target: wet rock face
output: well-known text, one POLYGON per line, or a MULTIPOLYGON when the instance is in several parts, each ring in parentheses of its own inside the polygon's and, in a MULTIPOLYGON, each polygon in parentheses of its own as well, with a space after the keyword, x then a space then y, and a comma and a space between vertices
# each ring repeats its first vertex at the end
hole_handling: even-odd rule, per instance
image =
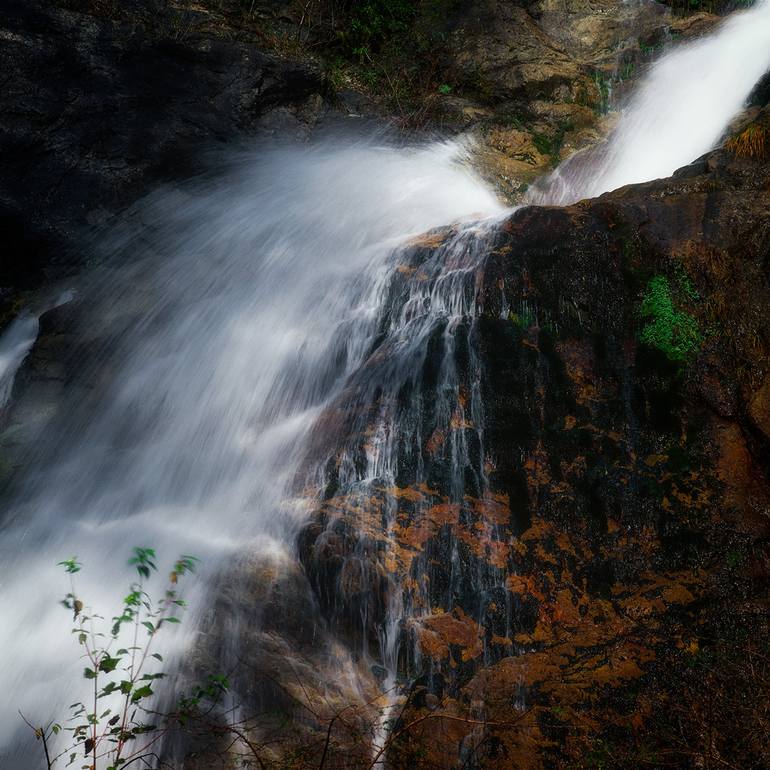
MULTIPOLYGON (((770 301, 768 165, 718 152, 679 172, 673 179, 631 187, 567 209, 523 209, 481 238, 487 255, 473 272, 474 311, 452 330, 452 410, 441 413, 447 385, 446 328, 438 331, 404 396, 398 421, 395 484, 371 478, 366 486, 335 483, 302 538, 302 559, 329 623, 351 646, 378 655, 389 619, 398 618, 397 669, 409 692, 398 725, 424 720, 395 741, 389 756, 394 767, 566 768, 591 757, 605 767, 629 767, 677 752, 676 767, 690 767, 695 757, 733 756, 746 766, 761 766, 765 750, 738 737, 746 735, 744 690, 765 699, 765 683, 752 688, 747 660, 767 643, 768 532, 770 525, 767 422, 770 301), (659 287, 674 309, 696 324, 696 344, 687 356, 671 345, 652 297, 659 287)), ((423 245, 404 252, 402 276, 418 277, 454 237, 452 229, 432 234, 423 245)), ((338 433, 344 456, 365 455, 375 432, 377 408, 338 433)))
POLYGON ((670 12, 660 3, 645 0, 631 3, 618 3, 608 0, 596 3, 583 0, 569 3, 566 7, 553 0, 540 0, 531 7, 531 11, 538 20, 540 27, 579 61, 602 68, 612 68, 627 53, 638 49, 640 40, 647 43, 661 38, 664 27, 671 22, 670 12))
POLYGON ((610 77, 625 59, 636 57, 640 50, 640 40, 646 43, 661 40, 672 20, 666 7, 654 2, 616 3, 570 3, 569 7, 544 1, 533 3, 517 3, 504 0, 484 0, 484 2, 464 5, 455 14, 450 50, 460 80, 470 91, 494 104, 517 101, 524 103, 540 99, 562 104, 595 105, 601 98, 595 80, 598 71, 610 77))
MULTIPOLYGON (((211 605, 206 608, 193 654, 185 662, 184 676, 192 683, 205 682, 208 676, 227 672, 231 696, 238 704, 238 713, 244 718, 237 727, 259 747, 254 755, 264 767, 315 767, 328 743, 326 768, 367 767, 371 759, 373 727, 377 720, 378 681, 366 665, 329 634, 305 574, 291 556, 255 544, 248 555, 236 560, 220 577, 211 605)), ((217 741, 217 735, 228 736, 227 729, 205 729, 199 737, 192 728, 175 749, 181 765, 201 770, 212 767, 242 767, 247 760, 230 752, 232 737, 217 741)), ((212 721, 232 722, 232 717, 215 713, 212 721)))
MULTIPOLYGON (((651 0, 623 3, 608 0, 599 2, 510 2, 506 0, 485 0, 479 3, 457 3, 447 23, 446 81, 455 84, 462 100, 443 101, 450 122, 453 113, 461 124, 481 123, 482 129, 477 164, 511 201, 519 201, 528 186, 555 164, 582 148, 596 143, 611 130, 613 119, 605 114, 629 92, 631 83, 644 71, 653 51, 661 52, 674 22, 669 8, 651 0)), ((677 25, 677 37, 704 35, 716 16, 677 25)))
POLYGON ((567 96, 577 86, 582 74, 574 61, 562 50, 555 46, 523 7, 504 2, 488 2, 475 5, 455 34, 458 39, 456 61, 462 76, 471 82, 475 77, 483 92, 484 83, 496 100, 502 100, 536 96, 553 97, 560 88, 567 96))
POLYGON ((303 64, 276 59, 261 52, 256 41, 243 36, 237 41, 211 33, 192 33, 189 23, 166 5, 144 0, 122 2, 120 12, 93 15, 69 9, 62 3, 9 0, 0 7, 0 63, 5 83, 0 96, 0 221, 5 236, 0 261, 0 324, 7 309, 4 305, 18 290, 36 287, 43 278, 77 263, 78 255, 66 250, 74 232, 105 217, 144 193, 150 184, 185 177, 199 168, 190 162, 202 147, 259 129, 273 108, 282 108, 294 119, 280 124, 300 132, 318 116, 325 85, 320 73, 303 64))

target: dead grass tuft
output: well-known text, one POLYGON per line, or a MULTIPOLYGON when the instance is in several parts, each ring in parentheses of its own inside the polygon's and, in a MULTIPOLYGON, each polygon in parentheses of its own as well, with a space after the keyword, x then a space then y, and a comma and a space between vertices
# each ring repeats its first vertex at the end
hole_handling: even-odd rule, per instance
POLYGON ((768 140, 768 129, 764 126, 755 123, 748 126, 745 130, 729 139, 726 144, 726 148, 733 153, 736 157, 763 160, 766 156, 768 140))

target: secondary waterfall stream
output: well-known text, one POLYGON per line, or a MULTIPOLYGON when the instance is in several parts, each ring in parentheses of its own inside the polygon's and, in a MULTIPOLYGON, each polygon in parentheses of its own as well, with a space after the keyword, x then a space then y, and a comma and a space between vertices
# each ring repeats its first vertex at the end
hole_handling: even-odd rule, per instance
MULTIPOLYGON (((57 373, 35 348, 23 365, 38 332, 36 316, 22 315, 0 341, 0 408, 9 400, 6 431, 20 431, 20 466, 13 475, 0 534, 2 623, 0 641, 6 663, 0 676, 0 768, 39 767, 19 726, 17 708, 39 721, 61 715, 80 670, 63 615, 54 604, 64 589, 56 562, 75 553, 85 563, 81 592, 96 607, 113 608, 128 574, 123 565, 131 545, 152 545, 168 560, 185 551, 201 558, 202 573, 192 592, 193 608, 174 644, 178 650, 192 642, 208 581, 241 552, 258 551, 294 560, 296 536, 308 513, 305 505, 291 505, 316 420, 335 402, 368 411, 367 422, 349 427, 348 433, 370 431, 363 458, 350 447, 330 447, 338 456, 337 489, 363 498, 398 486, 399 464, 425 439, 420 402, 403 402, 431 346, 442 340, 436 369, 440 383, 432 417, 449 435, 450 502, 484 490, 483 435, 469 441, 462 425, 480 425, 481 402, 473 342, 476 274, 484 259, 484 231, 507 211, 468 166, 463 142, 440 142, 414 148, 345 138, 297 147, 262 146, 230 153, 217 169, 183 188, 154 192, 91 245, 100 266, 73 283, 76 299, 53 312, 50 322, 62 324, 67 373, 57 373), (401 246, 411 238, 453 221, 459 224, 430 261, 414 269, 401 260, 401 246), (31 360, 51 387, 10 390, 31 360)), ((652 67, 603 150, 568 163, 532 191, 532 202, 560 204, 672 172, 714 145, 770 63, 770 1, 727 20, 710 38, 676 49, 652 67)), ((379 632, 378 662, 386 671, 385 690, 396 685, 401 627, 421 608, 408 605, 399 591, 392 591, 379 632)), ((318 498, 329 481, 322 461, 314 474, 318 498)), ((382 501, 384 527, 394 526, 392 497, 382 501)), ((500 576, 480 576, 492 588, 500 576)))
POLYGON ((619 123, 606 144, 573 157, 531 191, 529 201, 536 204, 564 205, 627 185, 664 177, 710 150, 721 137, 729 122, 745 103, 757 82, 770 67, 770 2, 762 0, 749 11, 728 18, 712 35, 675 49, 656 63, 642 80, 630 102, 622 112, 619 123))
POLYGON ((29 313, 24 313, 17 318, 5 333, 0 341, 0 408, 4 407, 9 401, 16 374, 35 341, 38 331, 38 317, 29 313))

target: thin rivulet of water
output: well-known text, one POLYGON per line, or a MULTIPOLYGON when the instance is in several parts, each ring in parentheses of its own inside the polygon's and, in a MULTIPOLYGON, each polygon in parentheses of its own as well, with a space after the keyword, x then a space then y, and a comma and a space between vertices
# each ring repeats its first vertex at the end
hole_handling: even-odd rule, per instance
POLYGON ((35 315, 28 313, 22 313, 0 337, 0 409, 4 407, 10 399, 16 374, 34 343, 38 333, 38 319, 35 315))

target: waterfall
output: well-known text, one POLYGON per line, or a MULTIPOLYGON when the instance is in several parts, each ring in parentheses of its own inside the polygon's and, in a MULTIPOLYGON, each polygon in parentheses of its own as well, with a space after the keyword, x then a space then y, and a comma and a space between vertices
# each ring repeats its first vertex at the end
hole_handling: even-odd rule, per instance
POLYGON ((528 202, 537 204, 564 205, 628 185, 668 176, 713 148, 744 104, 758 81, 770 68, 770 0, 761 0, 755 6, 728 18, 709 36, 676 47, 652 66, 622 111, 618 123, 605 145, 576 155, 530 191, 528 202))
MULTIPOLYGON (((20 314, 0 337, 0 411, 7 405, 11 397, 16 375, 33 346, 38 336, 40 314, 33 313, 27 310, 20 314)), ((72 292, 65 292, 51 305, 46 306, 42 312, 55 308, 70 301, 72 297, 72 292)))
POLYGON ((10 399, 14 381, 18 370, 29 352, 37 337, 38 331, 38 317, 29 313, 22 313, 0 337, 0 410, 4 407, 10 399))
MULTIPOLYGON (((168 561, 183 552, 198 555, 203 566, 184 633, 172 638, 171 651, 191 643, 209 580, 240 553, 255 550, 296 561, 295 542, 309 510, 296 502, 297 477, 315 479, 313 503, 323 506, 330 454, 319 453, 314 472, 306 473, 310 445, 334 443, 336 497, 381 499, 381 525, 387 533, 395 527, 396 497, 406 465, 411 484, 435 485, 415 448, 431 441, 428 429, 446 434, 442 510, 459 517, 466 495, 485 496, 480 368, 475 347, 476 288, 493 222, 506 210, 467 166, 462 142, 439 142, 412 148, 346 138, 298 147, 261 146, 229 153, 217 169, 184 187, 156 191, 92 244, 99 265, 76 281, 77 298, 66 322, 68 378, 51 400, 38 405, 31 393, 8 405, 9 424, 34 411, 40 419, 21 446, 23 469, 14 477, 0 532, 0 603, 3 608, 0 641, 6 663, 0 673, 0 756, 18 770, 37 767, 15 713, 20 708, 37 723, 62 714, 80 674, 75 641, 68 642, 67 619, 54 603, 64 590, 56 562, 76 553, 85 565, 80 592, 95 607, 114 608, 129 574, 123 565, 131 545, 153 545, 168 561), (318 428, 325 414, 340 405, 349 412, 349 422, 338 435, 318 428), (430 236, 430 256, 419 256, 408 239, 455 222, 430 236), (436 398, 428 399, 418 380, 429 358, 436 398)), ((532 202, 562 203, 672 172, 712 147, 770 63, 770 2, 728 19, 711 37, 674 50, 651 69, 604 149, 567 163, 532 194, 532 202)), ((357 607, 361 627, 376 623, 378 649, 359 638, 360 654, 385 667, 387 689, 398 680, 400 632, 430 607, 430 598, 392 583, 379 618, 368 616, 368 606, 357 607)), ((37 333, 37 319, 23 315, 0 341, 0 406, 37 333)), ((478 584, 493 593, 505 582, 503 573, 478 575, 478 584)), ((463 577, 452 569, 449 594, 463 577)), ((446 558, 457 561, 450 543, 446 558)))
MULTIPOLYGON (((305 148, 260 146, 227 156, 226 166, 181 190, 161 190, 139 204, 113 231, 96 240, 102 268, 81 277, 69 314, 78 318, 66 332, 71 341, 69 389, 56 393, 56 403, 31 405, 48 416, 30 440, 6 510, 0 544, 2 562, 0 648, 12 663, 0 673, 0 751, 16 768, 37 767, 26 743, 6 754, 18 739, 18 709, 37 721, 63 717, 80 675, 77 643, 68 644, 67 616, 55 603, 66 592, 57 562, 76 553, 85 565, 79 593, 97 608, 115 609, 130 575, 123 566, 132 545, 152 545, 169 561, 182 552, 199 556, 203 572, 191 599, 203 597, 206 580, 243 551, 292 554, 303 512, 286 504, 307 436, 315 420, 371 352, 396 244, 440 224, 503 212, 497 198, 470 172, 461 143, 436 143, 415 148, 398 148, 376 141, 318 142, 305 148)), ((35 337, 24 318, 10 332, 17 364, 35 337)), ((185 626, 194 630, 195 602, 185 626)), ((16 409, 27 412, 23 396, 16 409)))
MULTIPOLYGON (((425 586, 406 586, 402 579, 410 574, 395 548, 395 529, 402 510, 399 490, 430 489, 414 506, 414 517, 428 516, 436 501, 453 517, 467 514, 467 497, 483 498, 487 491, 484 464, 480 366, 475 349, 477 296, 481 268, 494 232, 495 219, 437 230, 394 251, 384 291, 378 292, 375 350, 350 377, 341 408, 350 418, 323 466, 334 467, 334 495, 322 503, 330 530, 351 511, 363 535, 342 569, 354 564, 364 583, 377 583, 377 572, 390 564, 383 606, 379 606, 373 589, 363 599, 347 590, 342 576, 334 587, 318 585, 319 594, 330 589, 329 614, 342 633, 354 637, 359 657, 386 670, 383 688, 388 694, 373 740, 373 756, 379 757, 387 735, 387 721, 399 699, 398 684, 403 630, 431 611, 432 603, 425 586), (371 519, 381 522, 383 539, 371 532, 371 519), (370 645, 369 628, 377 630, 377 645, 370 645), (444 470, 437 479, 436 465, 444 470)), ((431 571, 430 560, 422 553, 418 571, 427 576, 431 571)), ((451 603, 460 578, 459 573, 447 589, 445 600, 451 603)), ((505 583, 501 572, 490 580, 499 588, 505 583)), ((406 657, 419 656, 419 647, 406 651, 406 657)), ((479 576, 477 586, 484 587, 488 576, 479 576)), ((456 543, 451 558, 458 563, 456 543)))

